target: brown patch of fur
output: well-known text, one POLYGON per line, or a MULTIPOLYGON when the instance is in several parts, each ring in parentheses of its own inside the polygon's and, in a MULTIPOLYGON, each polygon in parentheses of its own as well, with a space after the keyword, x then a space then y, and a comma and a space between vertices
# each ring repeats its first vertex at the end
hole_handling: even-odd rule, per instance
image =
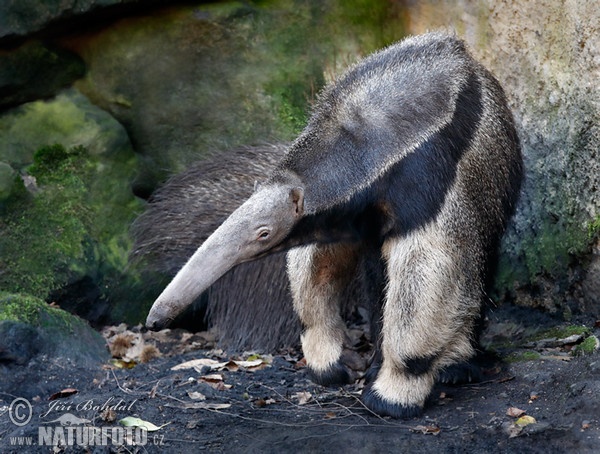
POLYGON ((149 344, 150 345, 145 345, 140 355, 139 359, 141 363, 146 363, 161 356, 160 352, 156 346, 149 344))
POLYGON ((113 340, 109 347, 111 354, 114 358, 122 358, 126 355, 128 350, 132 347, 134 338, 131 334, 118 334, 113 340))

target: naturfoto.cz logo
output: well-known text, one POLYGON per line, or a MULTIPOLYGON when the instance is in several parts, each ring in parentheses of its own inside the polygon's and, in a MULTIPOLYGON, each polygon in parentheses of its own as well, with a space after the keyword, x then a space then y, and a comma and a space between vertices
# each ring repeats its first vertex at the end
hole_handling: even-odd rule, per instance
MULTIPOLYGON (((14 446, 53 446, 57 447, 78 446, 145 446, 148 442, 147 428, 137 427, 107 426, 98 427, 91 425, 92 421, 70 413, 64 413, 51 420, 42 422, 37 429, 37 440, 32 436, 9 437, 9 445, 14 446)), ((134 402, 129 404, 121 400, 114 402, 112 398, 102 404, 96 404, 92 401, 87 401, 76 405, 72 403, 64 404, 51 403, 49 410, 43 413, 40 418, 47 417, 50 413, 71 410, 96 410, 109 408, 113 409, 130 410, 134 402)), ((31 422, 33 414, 31 403, 27 399, 19 397, 13 400, 8 410, 10 421, 18 427, 24 427, 31 422)), ((153 439, 153 444, 162 444, 162 440, 153 439)))

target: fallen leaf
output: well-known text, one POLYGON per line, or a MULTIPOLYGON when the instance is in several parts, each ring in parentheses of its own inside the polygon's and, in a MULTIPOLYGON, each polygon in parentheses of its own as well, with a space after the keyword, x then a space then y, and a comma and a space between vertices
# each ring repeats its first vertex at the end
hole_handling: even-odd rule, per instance
POLYGON ((102 411, 101 415, 101 419, 106 422, 114 422, 116 419, 116 413, 114 409, 107 407, 102 411))
POLYGON ((110 362, 112 365, 120 369, 130 369, 134 367, 137 363, 133 360, 129 359, 111 359, 110 362))
POLYGON ((329 412, 325 414, 324 419, 333 419, 337 417, 337 415, 333 412, 329 412))
POLYGON ((211 371, 227 370, 231 372, 235 372, 242 368, 248 369, 249 371, 259 370, 270 366, 269 362, 262 358, 254 358, 250 360, 231 360, 222 362, 207 358, 202 358, 185 362, 171 368, 173 370, 194 369, 198 372, 202 372, 205 367, 209 367, 211 371))
POLYGON ((216 410, 220 410, 230 408, 232 404, 223 404, 204 402, 184 402, 180 403, 168 403, 164 406, 169 407, 183 409, 197 409, 216 410))
POLYGON ((48 400, 52 401, 61 398, 65 398, 75 394, 79 391, 78 390, 73 388, 67 388, 51 395, 48 400))
POLYGON ((120 424, 126 427, 138 427, 143 428, 150 432, 159 430, 164 427, 171 423, 166 423, 160 426, 157 426, 150 422, 146 421, 139 418, 129 416, 119 420, 120 424))
POLYGON ((298 361, 294 364, 294 368, 299 369, 306 367, 307 363, 307 361, 305 357, 304 357, 298 361))
POLYGON ((227 370, 231 372, 235 372, 239 370, 240 366, 238 365, 236 361, 230 360, 222 366, 217 369, 220 370, 227 370))
POLYGON ((261 408, 266 406, 266 400, 262 398, 259 398, 255 400, 254 399, 253 403, 256 407, 261 408))
POLYGON ((534 417, 528 415, 524 415, 517 419, 515 423, 516 425, 520 427, 524 427, 531 424, 535 424, 537 422, 534 417))
POLYGON ((303 405, 310 401, 312 397, 311 393, 307 392, 297 392, 291 397, 298 400, 298 405, 303 405))
POLYGON ((244 361, 234 361, 236 365, 240 367, 247 368, 255 368, 264 364, 269 365, 264 360, 259 358, 259 359, 248 360, 244 361))
POLYGON ((425 434, 438 435, 441 431, 441 430, 438 426, 432 425, 427 426, 419 425, 410 429, 412 432, 425 434))
POLYGON ((210 375, 205 375, 200 377, 203 381, 208 382, 222 382, 224 379, 223 375, 219 374, 208 374, 210 375))
POLYGON ((206 383, 215 389, 220 391, 232 388, 232 385, 224 383, 224 377, 220 374, 211 374, 200 377, 200 380, 206 383))
POLYGON ((190 360, 175 366, 170 369, 176 372, 176 370, 193 369, 199 371, 206 366, 210 367, 211 369, 215 369, 224 365, 228 362, 220 362, 213 359, 207 358, 199 358, 201 359, 190 360))
POLYGON ((206 396, 203 394, 199 392, 193 391, 187 393, 190 398, 194 400, 206 400, 206 396))
POLYGON ((526 411, 520 409, 515 407, 509 407, 506 412, 507 416, 518 418, 524 415, 525 415, 526 411))

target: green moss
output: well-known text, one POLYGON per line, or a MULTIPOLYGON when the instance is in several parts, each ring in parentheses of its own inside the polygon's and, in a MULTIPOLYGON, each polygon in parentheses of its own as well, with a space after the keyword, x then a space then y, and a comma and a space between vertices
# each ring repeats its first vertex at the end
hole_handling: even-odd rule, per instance
MULTIPOLYGON (((99 157, 91 156, 83 146, 67 149, 61 145, 56 144, 36 150, 29 172, 36 177, 39 189, 35 196, 20 200, 0 218, 0 267, 7 272, 0 274, 0 288, 8 291, 28 293, 44 299, 52 291, 87 275, 99 280, 107 276, 116 279, 126 267, 129 244, 127 227, 135 212, 136 202, 132 195, 117 190, 96 178, 102 171, 99 157)), ((125 179, 123 175, 113 175, 104 181, 121 181, 125 179)), ((130 167, 126 167, 120 172, 127 172, 130 167)), ((115 173, 119 174, 119 169, 112 169, 115 173)))
POLYGON ((59 145, 41 148, 36 152, 32 172, 37 177, 40 190, 34 197, 23 199, 0 218, 0 266, 6 271, 0 275, 0 288, 13 292, 24 292, 43 298, 53 289, 65 284, 84 269, 89 259, 88 245, 89 241, 88 226, 91 222, 90 210, 85 206, 86 184, 81 174, 89 170, 89 166, 82 156, 82 149, 69 152, 59 145))
POLYGON ((55 145, 47 146, 41 148, 36 151, 34 155, 34 164, 29 169, 29 174, 36 177, 41 178, 51 176, 53 172, 58 171, 66 162, 70 155, 62 145, 56 144, 55 145))
POLYGON ((0 294, 0 321, 11 321, 24 323, 31 326, 46 328, 50 327, 62 329, 66 331, 71 331, 75 325, 81 325, 85 323, 67 312, 59 308, 50 306, 42 300, 34 296, 23 294, 15 294, 2 291, 0 294))
POLYGON ((0 321, 10 320, 22 322, 30 324, 35 324, 39 323, 39 315, 42 304, 47 305, 47 304, 37 298, 30 296, 13 294, 6 292, 0 292, 0 321))
POLYGON ((567 278, 567 270, 578 262, 580 257, 586 254, 589 250, 591 234, 596 228, 595 223, 589 224, 587 228, 571 220, 547 220, 540 223, 536 234, 527 235, 519 240, 519 261, 512 254, 502 254, 499 258, 494 285, 494 297, 501 296, 518 286, 534 284, 540 275, 550 276, 561 287, 567 278))
POLYGON ((550 329, 538 332, 534 335, 529 338, 529 340, 534 341, 544 339, 563 339, 573 335, 581 335, 585 336, 590 335, 591 329, 585 326, 575 325, 568 326, 564 326, 554 327, 550 329))
POLYGON ((600 235, 600 216, 599 214, 596 218, 588 223, 588 237, 591 241, 592 240, 598 236, 600 235))
POLYGON ((80 364, 96 363, 105 360, 107 356, 106 344, 103 338, 83 320, 57 307, 53 307, 42 300, 33 296, 24 294, 16 294, 0 291, 0 335, 9 336, 9 350, 14 347, 10 342, 15 342, 31 340, 37 347, 27 353, 31 357, 39 352, 56 358, 61 361, 71 360, 80 364))
POLYGON ((589 355, 594 353, 600 347, 600 343, 597 337, 593 336, 589 336, 580 344, 576 346, 573 350, 573 354, 577 356, 584 355, 589 355))

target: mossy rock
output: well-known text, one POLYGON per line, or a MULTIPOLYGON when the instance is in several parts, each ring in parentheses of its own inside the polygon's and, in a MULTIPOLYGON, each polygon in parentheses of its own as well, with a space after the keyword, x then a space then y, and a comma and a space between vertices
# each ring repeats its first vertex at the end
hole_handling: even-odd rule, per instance
POLYGON ((139 161, 131 146, 125 129, 111 116, 93 105, 82 95, 74 90, 67 90, 52 100, 30 103, 0 115, 0 155, 15 171, 16 179, 7 199, 0 203, 0 283, 0 289, 11 292, 28 294, 46 299, 60 291, 62 299, 56 299, 64 307, 86 316, 94 311, 99 319, 89 319, 99 323, 124 320, 108 313, 116 306, 123 306, 119 316, 126 312, 130 323, 142 321, 146 307, 155 295, 149 296, 145 305, 143 295, 149 286, 143 286, 135 271, 126 266, 130 247, 129 226, 142 207, 142 201, 134 196, 131 186, 137 172, 139 161), (64 288, 74 288, 84 281, 88 290, 98 296, 95 300, 84 302, 88 307, 73 307, 77 295, 66 294, 64 288))
POLYGON ((585 339, 582 343, 576 346, 573 350, 573 354, 577 356, 590 355, 596 353, 600 348, 600 342, 597 336, 591 335, 585 339))
POLYGON ((551 328, 546 330, 540 331, 530 338, 531 341, 536 341, 544 339, 564 339, 574 335, 579 335, 586 336, 590 334, 591 330, 590 328, 585 326, 579 325, 570 325, 566 326, 559 326, 551 328))
POLYGON ((83 320, 59 308, 51 306, 40 299, 29 295, 0 292, 0 339, 2 339, 2 355, 5 361, 21 364, 25 364, 38 355, 43 355, 63 361, 69 361, 77 365, 96 364, 106 361, 109 357, 104 339, 83 320))
POLYGON ((503 359, 508 363, 520 362, 527 361, 536 361, 541 358, 541 354, 537 352, 528 350, 526 351, 516 351, 511 353, 503 359))

